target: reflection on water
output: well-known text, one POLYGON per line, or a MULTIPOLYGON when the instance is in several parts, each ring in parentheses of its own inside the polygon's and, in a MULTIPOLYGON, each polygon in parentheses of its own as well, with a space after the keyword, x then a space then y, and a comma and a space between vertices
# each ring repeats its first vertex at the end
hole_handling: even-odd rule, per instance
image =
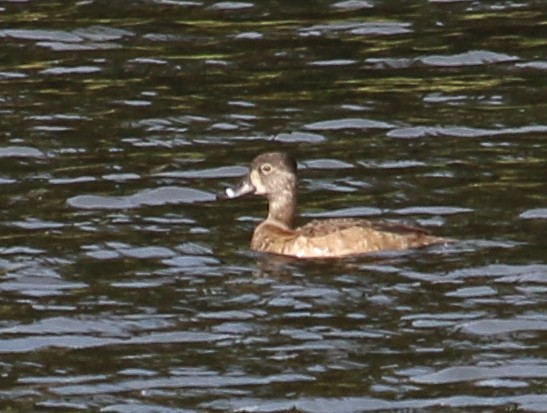
POLYGON ((1 2, 3 57, 0 67, 0 108, 3 126, 0 148, 0 409, 22 411, 99 411, 110 412, 188 411, 337 412, 390 410, 397 411, 547 411, 545 340, 546 331, 545 194, 545 45, 537 37, 543 16, 541 2, 432 1, 425 3, 350 1, 302 3, 167 1, 140 2, 1 2), (310 218, 358 216, 421 224, 437 234, 459 240, 452 245, 332 261, 308 261, 266 256, 248 251, 249 236, 267 208, 262 201, 215 203, 214 194, 243 174, 249 161, 259 152, 281 149, 292 152, 299 159, 301 223, 310 218))

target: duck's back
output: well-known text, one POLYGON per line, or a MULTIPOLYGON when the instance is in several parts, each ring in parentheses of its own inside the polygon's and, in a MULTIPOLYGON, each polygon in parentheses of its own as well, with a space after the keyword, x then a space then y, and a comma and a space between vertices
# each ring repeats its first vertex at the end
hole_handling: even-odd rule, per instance
POLYGON ((292 230, 277 228, 266 221, 257 228, 253 237, 252 248, 256 250, 300 257, 319 258, 330 258, 374 252, 384 250, 396 250, 421 247, 433 244, 444 243, 445 239, 432 236, 425 230, 411 226, 381 222, 373 222, 363 219, 347 218, 312 221, 302 227, 292 230))

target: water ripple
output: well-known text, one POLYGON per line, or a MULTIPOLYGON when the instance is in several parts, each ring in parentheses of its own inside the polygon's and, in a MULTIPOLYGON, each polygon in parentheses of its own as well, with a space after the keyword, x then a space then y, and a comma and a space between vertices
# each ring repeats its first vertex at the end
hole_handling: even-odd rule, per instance
POLYGON ((518 319, 510 320, 489 319, 485 320, 478 320, 463 324, 461 327, 462 332, 474 335, 482 336, 506 334, 525 331, 547 331, 547 320, 534 320, 518 319))
POLYGON ((388 123, 369 119, 351 118, 347 118, 345 119, 338 119, 315 122, 305 125, 306 129, 316 131, 343 130, 341 129, 390 129, 394 126, 388 123))
POLYGON ((520 60, 518 57, 505 54, 482 50, 475 50, 455 55, 448 56, 439 55, 427 56, 419 59, 423 64, 431 66, 454 67, 458 67, 474 65, 480 65, 501 63, 514 62, 520 60))
POLYGON ((4 147, 0 147, 0 158, 42 158, 46 157, 45 153, 35 148, 23 146, 8 146, 4 147))
POLYGON ((23 40, 36 41, 36 45, 58 51, 74 51, 97 50, 118 48, 122 46, 111 42, 114 40, 119 40, 125 37, 134 35, 130 31, 103 26, 91 26, 87 28, 77 29, 71 32, 56 30, 26 29, 10 29, 0 30, 0 37, 23 40))
POLYGON ((150 189, 139 192, 135 194, 123 197, 104 196, 94 195, 79 195, 66 200, 69 206, 80 209, 119 209, 138 208, 144 206, 162 205, 171 204, 184 204, 200 202, 212 201, 216 199, 214 194, 196 189, 184 187, 161 187, 163 188, 150 189))
POLYGON ((388 131, 387 136, 395 138, 421 138, 431 136, 441 136, 465 138, 476 138, 492 136, 507 135, 516 135, 536 133, 540 134, 547 132, 547 125, 534 125, 532 126, 524 126, 515 128, 495 129, 483 129, 457 126, 453 127, 426 127, 422 126, 399 128, 388 131))
POLYGON ((547 219, 547 208, 534 208, 536 209, 532 209, 522 212, 519 216, 520 218, 525 219, 547 219))
POLYGON ((547 365, 532 365, 528 364, 522 365, 509 364, 504 366, 490 367, 465 366, 451 367, 447 368, 435 373, 419 376, 411 377, 411 382, 422 384, 447 384, 488 379, 497 378, 547 378, 547 365))

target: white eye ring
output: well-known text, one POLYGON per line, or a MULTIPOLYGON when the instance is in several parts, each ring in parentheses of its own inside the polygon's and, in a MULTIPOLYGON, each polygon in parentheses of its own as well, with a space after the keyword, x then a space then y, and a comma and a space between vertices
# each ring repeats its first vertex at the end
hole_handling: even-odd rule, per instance
POLYGON ((268 174, 272 171, 272 167, 271 164, 267 163, 265 164, 263 164, 260 168, 261 172, 265 173, 263 174, 268 174))

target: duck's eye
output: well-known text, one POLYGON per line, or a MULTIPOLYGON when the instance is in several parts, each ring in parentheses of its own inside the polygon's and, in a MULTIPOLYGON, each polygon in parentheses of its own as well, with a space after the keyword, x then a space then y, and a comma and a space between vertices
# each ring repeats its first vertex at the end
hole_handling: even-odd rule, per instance
POLYGON ((260 169, 261 169, 261 173, 262 172, 265 174, 269 174, 272 170, 272 166, 270 164, 266 163, 267 164, 263 164, 260 169))

